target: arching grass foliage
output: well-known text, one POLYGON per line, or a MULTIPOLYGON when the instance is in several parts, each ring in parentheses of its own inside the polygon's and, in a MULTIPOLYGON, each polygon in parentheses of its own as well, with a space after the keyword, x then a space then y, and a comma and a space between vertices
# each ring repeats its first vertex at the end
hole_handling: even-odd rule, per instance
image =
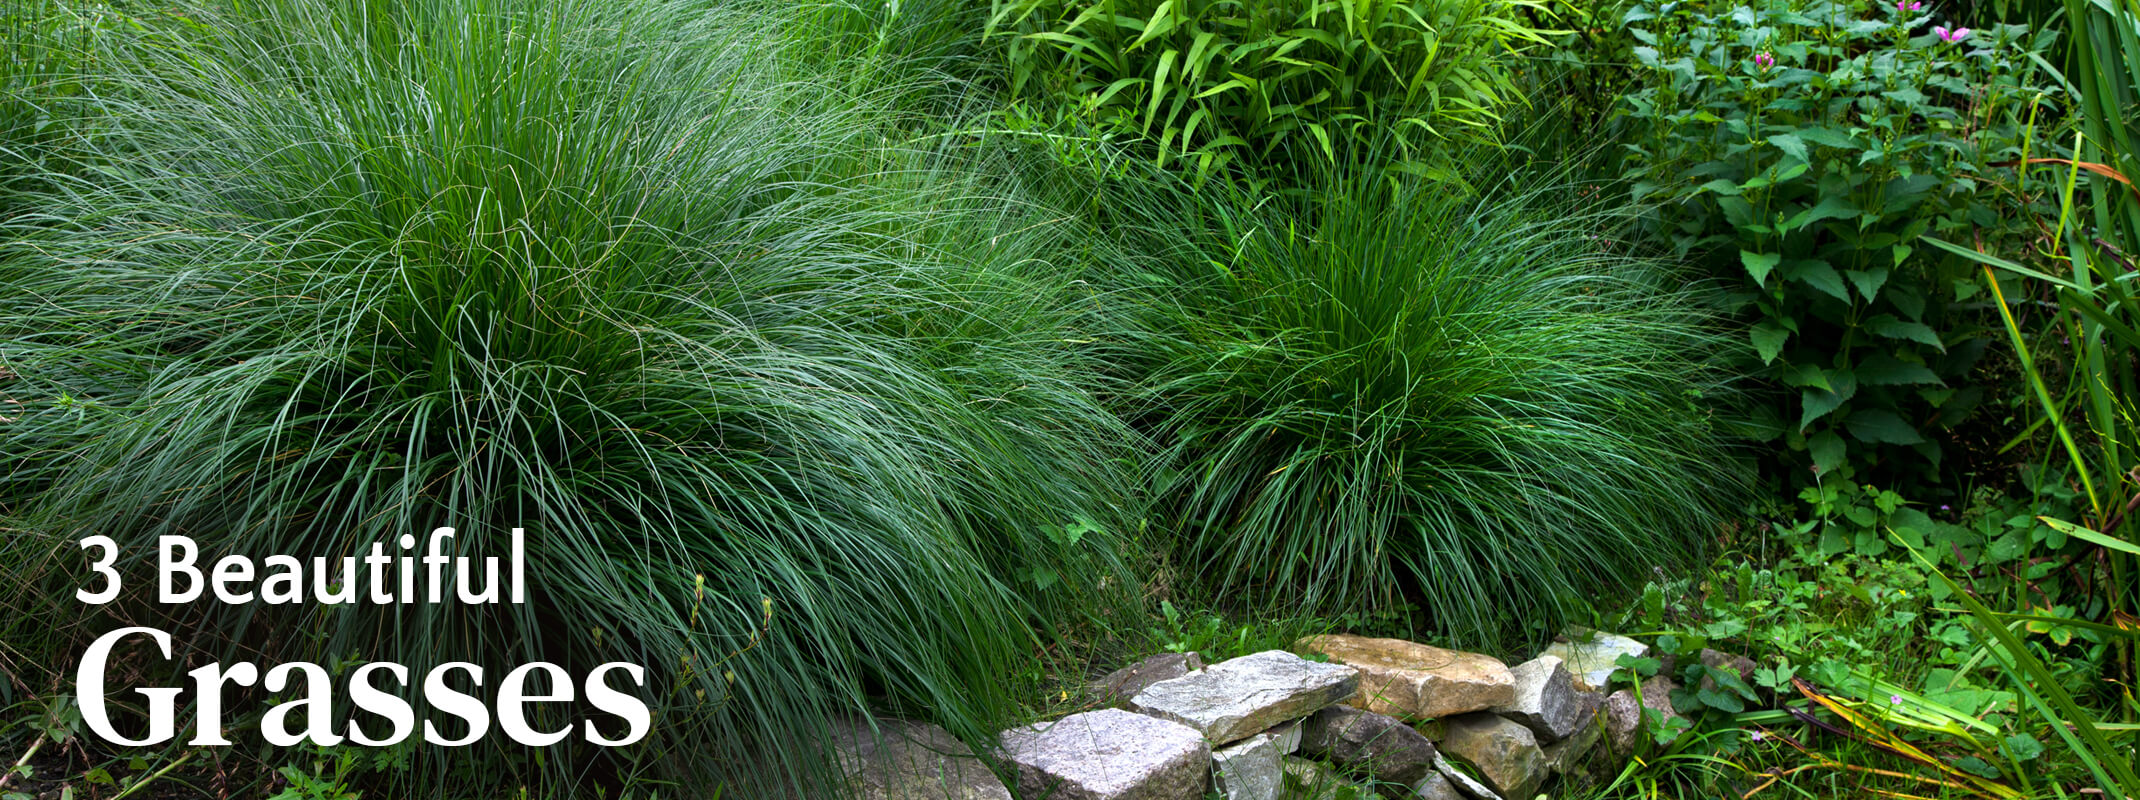
MULTIPOLYGON (((1036 620, 1121 607, 1108 600, 1126 429, 1090 398, 1094 371, 1074 344, 1074 275, 1037 261, 1054 229, 948 156, 894 147, 892 106, 906 87, 798 67, 809 41, 766 36, 789 13, 776 4, 458 0, 393 3, 251 0, 144 15, 136 36, 111 36, 86 177, 59 180, 0 236, 0 417, 0 515, 15 520, 1 559, 37 590, 8 602, 81 640, 124 619, 167 627, 188 643, 181 659, 473 661, 499 669, 540 658, 576 671, 615 660, 649 665, 658 736, 611 762, 653 773, 709 775, 748 797, 782 783, 819 796, 811 737, 831 715, 884 707, 932 717, 971 739, 989 734, 1015 707, 1007 683, 1031 654, 1036 620), (205 554, 340 556, 442 525, 460 528, 459 553, 503 554, 506 528, 527 528, 531 603, 519 607, 153 605, 153 537, 185 533, 205 554), (109 534, 125 545, 129 595, 95 626, 73 599, 82 535, 109 534), (1102 528, 1075 537, 1043 530, 1082 516, 1102 528)), ((585 753, 492 760, 485 782, 544 763, 558 777, 587 764, 585 753)), ((439 790, 448 759, 420 760, 407 786, 439 790)), ((455 776, 478 777, 464 753, 447 750, 455 776)))
POLYGON ((1341 181, 1319 199, 1292 203, 1208 194, 1198 213, 1189 214, 1177 282, 1186 292, 1161 304, 1147 351, 1160 363, 1148 395, 1173 454, 1159 486, 1186 539, 1190 561, 1230 594, 1336 611, 1415 604, 1433 627, 1470 642, 1510 634, 1551 635, 1568 612, 1608 591, 1638 585, 1651 567, 1679 563, 1698 547, 1737 486, 1721 443, 1694 400, 1719 385, 1702 361, 1715 348, 1667 263, 1627 254, 1610 238, 1615 220, 1572 201, 1566 184, 1509 182, 1477 197, 1432 184, 1341 181))

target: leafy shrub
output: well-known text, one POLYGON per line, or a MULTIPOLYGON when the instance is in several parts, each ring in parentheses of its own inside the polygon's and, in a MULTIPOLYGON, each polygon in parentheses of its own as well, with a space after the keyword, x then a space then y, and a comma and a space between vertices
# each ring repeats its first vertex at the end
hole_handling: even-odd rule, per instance
POLYGON ((1706 256, 1730 283, 1724 306, 1747 321, 1748 370, 1783 387, 1794 396, 1760 408, 1755 429, 1829 473, 1848 463, 1883 466, 1885 474, 1917 478, 1919 464, 1935 477, 1943 455, 1938 432, 1967 418, 1983 394, 1965 378, 1988 344, 1979 288, 1966 263, 1919 241, 1929 234, 1965 237, 1995 249, 2011 248, 2028 231, 2000 162, 2024 156, 2033 120, 2050 118, 2054 95, 2028 58, 2054 35, 1999 25, 1948 41, 1966 23, 1942 18, 1926 6, 1765 0, 1749 5, 1644 2, 1625 15, 1642 78, 1625 103, 1628 172, 1638 198, 1663 204, 1655 232, 1679 252, 1706 256))
MULTIPOLYGON (((189 533, 210 559, 223 553, 329 555, 451 524, 462 554, 501 554, 504 529, 527 528, 528 605, 205 607, 172 619, 154 605, 110 612, 171 627, 203 652, 250 658, 515 665, 540 658, 576 671, 616 659, 650 666, 658 739, 616 755, 623 769, 692 769, 751 788, 808 783, 815 751, 794 745, 836 715, 889 703, 975 738, 994 732, 1016 705, 1006 681, 1029 656, 1036 619, 1109 612, 1126 431, 1090 398, 1091 367, 1070 328, 1075 275, 1032 258, 1052 247, 1046 219, 944 156, 886 149, 878 97, 898 90, 793 69, 801 55, 763 34, 774 5, 704 11, 698 4, 439 0, 404 5, 279 0, 188 9, 197 32, 125 48, 94 157, 113 165, 108 181, 48 193, 0 249, 0 353, 9 419, 0 428, 0 513, 23 520, 0 547, 10 578, 36 586, 28 619, 72 619, 77 537, 98 532, 127 543, 128 586, 142 587, 155 534, 189 533)), ((528 763, 501 758, 482 770, 426 748, 415 782, 512 780, 528 763)), ((587 755, 561 751, 535 763, 568 775, 587 755)))
POLYGON ((1191 221, 1178 279, 1150 345, 1165 361, 1149 391, 1176 459, 1157 485, 1186 537, 1191 562, 1228 593, 1339 611, 1415 604, 1458 639, 1554 631, 1568 605, 1641 582, 1650 568, 1680 562, 1696 549, 1737 483, 1693 397, 1714 388, 1698 361, 1712 344, 1664 264, 1614 251, 1609 220, 1556 198, 1567 190, 1551 186, 1484 199, 1465 199, 1415 180, 1395 191, 1364 177, 1292 206, 1243 196, 1207 200, 1191 221))
POLYGON ((1517 50, 1545 40, 1532 23, 1533 0, 1277 0, 995 0, 990 29, 1011 38, 1004 47, 1012 96, 1054 104, 1100 131, 1149 138, 1159 163, 1180 158, 1203 176, 1237 161, 1280 165, 1348 160, 1368 152, 1360 146, 1394 139, 1401 163, 1416 170, 1444 166, 1435 155, 1452 144, 1490 140, 1504 109, 1523 100, 1512 79, 1517 50))

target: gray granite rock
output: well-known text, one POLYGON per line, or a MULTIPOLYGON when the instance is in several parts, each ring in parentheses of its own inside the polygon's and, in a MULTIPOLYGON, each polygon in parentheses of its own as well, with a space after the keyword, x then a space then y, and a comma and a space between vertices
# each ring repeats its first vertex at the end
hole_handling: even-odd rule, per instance
POLYGON ((1105 704, 1118 706, 1154 683, 1182 676, 1205 666, 1199 654, 1191 652, 1163 654, 1151 657, 1117 670, 1089 685, 1088 692, 1105 704))
POLYGON ((1514 700, 1514 679, 1505 664, 1486 655, 1453 651, 1408 641, 1343 635, 1324 635, 1302 640, 1299 645, 1360 670, 1360 694, 1353 704, 1375 712, 1403 718, 1433 718, 1487 709, 1514 700))
POLYGON ((1275 737, 1283 750, 1288 755, 1296 753, 1301 749, 1303 730, 1303 720, 1294 720, 1275 726, 1265 732, 1269 735, 1275 737))
POLYGON ((1563 641, 1557 641, 1545 649, 1541 655, 1551 655, 1561 659, 1564 665, 1585 688, 1592 690, 1606 690, 1610 674, 1618 668, 1616 662, 1619 655, 1626 654, 1639 658, 1648 654, 1649 646, 1627 637, 1579 628, 1570 628, 1563 641))
POLYGON ((1001 734, 1004 757, 1018 767, 1020 796, 1056 800, 1201 800, 1208 784, 1212 750, 1198 731, 1176 722, 1115 709, 1104 709, 1076 714, 1057 721, 1010 729, 1001 734))
POLYGON ((1312 662, 1288 652, 1272 650, 1231 659, 1181 677, 1154 683, 1129 701, 1129 710, 1186 724, 1217 746, 1259 733, 1285 721, 1300 718, 1352 696, 1358 689, 1360 677, 1353 669, 1341 665, 1312 662))
POLYGON ((1425 777, 1412 785, 1412 791, 1421 800, 1465 800, 1468 796, 1461 793, 1449 779, 1437 771, 1430 771, 1425 777))
POLYGON ((1575 732, 1553 744, 1545 744, 1545 768, 1554 772, 1573 772, 1599 744, 1605 737, 1605 722, 1587 716, 1579 725, 1575 725, 1575 732))
POLYGON ((1545 757, 1532 732, 1522 725, 1489 713, 1474 713, 1453 718, 1447 721, 1445 737, 1437 743, 1444 752, 1462 759, 1476 768, 1489 786, 1497 793, 1512 800, 1529 800, 1548 776, 1545 757))
POLYGON ((1557 741, 1573 733, 1580 722, 1582 708, 1572 675, 1562 666, 1563 662, 1557 656, 1544 655, 1510 669, 1516 684, 1512 703, 1494 707, 1493 712, 1530 728, 1542 744, 1557 741))
POLYGON ((1456 768, 1438 753, 1435 758, 1436 771, 1443 776, 1463 794, 1477 800, 1504 800, 1497 793, 1483 783, 1456 768))
POLYGON ((1268 732, 1252 736, 1225 747, 1214 750, 1212 754, 1214 788, 1229 800, 1280 800, 1284 791, 1284 759, 1290 754, 1287 739, 1298 740, 1298 733, 1295 729, 1290 735, 1268 732))
POLYGON ((874 731, 866 720, 851 719, 835 722, 832 735, 836 763, 854 796, 863 800, 1012 800, 1010 792, 995 774, 962 742, 937 725, 903 720, 878 720, 874 731))
POLYGON ((1325 759, 1353 770, 1370 774, 1378 780, 1410 784, 1433 772, 1433 761, 1437 753, 1433 743, 1413 728, 1392 717, 1348 706, 1334 706, 1318 712, 1302 723, 1301 753, 1311 758, 1325 759))

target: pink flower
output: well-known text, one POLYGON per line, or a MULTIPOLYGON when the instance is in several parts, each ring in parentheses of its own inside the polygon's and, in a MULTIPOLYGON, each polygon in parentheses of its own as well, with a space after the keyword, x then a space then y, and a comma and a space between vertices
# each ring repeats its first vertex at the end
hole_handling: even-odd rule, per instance
POLYGON ((1898 13, 1907 13, 1921 10, 1923 7, 1921 0, 1897 0, 1895 5, 1897 9, 1898 13))
POLYGON ((1965 27, 1950 30, 1943 26, 1934 26, 1933 31, 1942 41, 1950 44, 1960 42, 1970 34, 1971 30, 1965 27))
POLYGON ((1769 53, 1763 52, 1755 55, 1752 62, 1759 68, 1764 71, 1771 69, 1774 65, 1774 57, 1769 53))

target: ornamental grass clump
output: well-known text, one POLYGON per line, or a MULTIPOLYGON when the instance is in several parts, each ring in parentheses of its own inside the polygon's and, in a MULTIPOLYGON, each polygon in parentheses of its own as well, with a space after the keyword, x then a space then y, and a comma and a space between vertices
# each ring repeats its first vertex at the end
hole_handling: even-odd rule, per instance
POLYGON ((1667 264, 1622 252, 1609 238, 1618 220, 1566 201, 1570 187, 1548 185, 1472 198, 1418 182, 1399 185, 1362 181, 1293 207, 1213 195, 1191 222, 1181 281, 1191 288, 1149 347, 1167 363, 1149 391, 1174 457, 1161 482, 1193 563, 1231 595, 1297 603, 1310 610, 1422 608, 1429 624, 1463 641, 1554 633, 1566 611, 1640 582, 1653 567, 1679 564, 1698 548, 1739 485, 1720 441, 1696 403, 1719 387, 1704 360, 1714 345, 1667 264))
MULTIPOLYGON (((113 91, 97 99, 96 181, 60 181, 0 238, 0 416, 0 517, 15 520, 0 558, 34 589, 9 607, 89 636, 128 621, 170 629, 199 658, 395 662, 560 663, 574 675, 611 660, 647 665, 657 735, 604 761, 616 770, 710 775, 737 797, 782 784, 821 797, 815 736, 832 716, 880 708, 930 718, 973 740, 1005 723, 1041 621, 1109 612, 1126 429, 1090 399, 1094 369, 1074 344, 1073 276, 1037 262, 1054 229, 952 157, 887 146, 885 103, 906 89, 793 67, 811 42, 767 35, 779 6, 461 0, 384 4, 275 0, 141 19, 140 41, 112 37, 113 91), (180 532, 201 542, 203 564, 224 553, 336 556, 439 526, 459 528, 456 555, 502 555, 507 528, 526 528, 529 604, 249 607, 153 604, 154 536, 180 532), (117 538, 128 591, 98 625, 79 625, 80 536, 117 538)), ((577 736, 537 759, 451 757, 453 781, 509 781, 530 768, 587 781, 577 736)), ((450 759, 421 747, 406 786, 441 792, 450 759)))

